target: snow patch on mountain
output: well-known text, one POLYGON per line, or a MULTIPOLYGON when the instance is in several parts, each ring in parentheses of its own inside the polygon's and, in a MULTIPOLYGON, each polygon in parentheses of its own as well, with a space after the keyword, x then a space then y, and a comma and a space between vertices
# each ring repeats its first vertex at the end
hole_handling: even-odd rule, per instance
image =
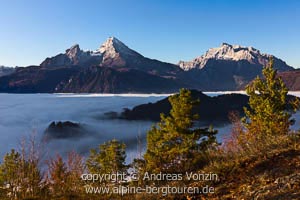
POLYGON ((194 68, 202 68, 206 65, 207 61, 211 59, 222 60, 230 60, 235 61, 246 60, 253 64, 255 64, 266 65, 271 55, 265 54, 261 54, 260 51, 252 47, 245 47, 238 45, 231 45, 226 43, 222 43, 220 47, 212 48, 211 48, 203 55, 194 59, 191 61, 186 62, 181 60, 178 64, 181 68, 187 71, 194 68))
POLYGON ((100 47, 97 51, 98 52, 100 52, 105 57, 113 58, 117 57, 121 54, 127 56, 140 56, 140 54, 132 50, 118 39, 114 37, 109 37, 100 47))

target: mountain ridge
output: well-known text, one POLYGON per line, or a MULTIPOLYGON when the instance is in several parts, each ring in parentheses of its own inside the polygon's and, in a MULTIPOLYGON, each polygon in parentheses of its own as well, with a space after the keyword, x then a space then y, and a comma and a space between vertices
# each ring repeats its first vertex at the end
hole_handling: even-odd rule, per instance
MULTIPOLYGON (((165 93, 173 92, 182 87, 206 91, 231 90, 238 90, 242 89, 257 76, 261 76, 261 71, 265 63, 267 63, 271 55, 267 54, 261 54, 260 51, 252 47, 245 47, 224 43, 219 47, 210 49, 203 55, 189 62, 181 62, 177 65, 148 58, 130 48, 118 39, 114 37, 110 37, 95 50, 82 50, 78 44, 73 45, 64 52, 51 57, 47 57, 39 66, 33 66, 18 68, 12 73, 0 77, 0 92, 69 92, 76 93, 80 92, 91 93, 112 93, 117 92, 122 93, 126 92, 147 93, 165 93)), ((290 72, 295 80, 298 80, 299 73, 294 72, 295 70, 280 59, 275 57, 274 68, 282 72, 290 72)), ((300 90, 300 86, 293 84, 289 81, 289 86, 295 90, 300 90)), ((286 74, 283 79, 292 76, 286 74)))
POLYGON ((246 47, 239 45, 233 45, 226 43, 222 43, 220 47, 211 48, 204 54, 195 58, 191 61, 179 61, 178 65, 184 70, 186 71, 197 68, 201 69, 205 67, 208 61, 208 60, 212 59, 221 60, 236 61, 247 60, 248 62, 253 64, 265 66, 268 62, 271 57, 273 57, 275 61, 276 62, 280 62, 284 66, 281 68, 277 68, 282 71, 288 70, 292 70, 293 68, 280 59, 272 55, 264 53, 262 53, 258 50, 252 46, 246 47))

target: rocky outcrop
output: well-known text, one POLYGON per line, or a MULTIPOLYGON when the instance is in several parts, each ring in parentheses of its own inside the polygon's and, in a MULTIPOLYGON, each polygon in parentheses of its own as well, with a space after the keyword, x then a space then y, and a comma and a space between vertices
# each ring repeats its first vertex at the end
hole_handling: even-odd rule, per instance
POLYGON ((81 124, 68 121, 64 121, 66 122, 52 122, 45 131, 43 136, 43 140, 48 141, 54 139, 69 139, 81 137, 86 135, 87 133, 86 131, 81 124))

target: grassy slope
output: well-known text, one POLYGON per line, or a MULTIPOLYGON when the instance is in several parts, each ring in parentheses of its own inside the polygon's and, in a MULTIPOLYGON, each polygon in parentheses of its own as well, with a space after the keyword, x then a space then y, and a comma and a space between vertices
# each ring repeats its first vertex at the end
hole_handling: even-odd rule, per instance
MULTIPOLYGON (((210 171, 219 174, 220 179, 219 182, 206 184, 213 184, 217 192, 208 196, 199 196, 196 198, 211 199, 268 199, 272 200, 280 199, 285 200, 296 199, 300 199, 300 138, 299 136, 291 138, 289 137, 280 136, 276 142, 265 141, 261 143, 262 145, 252 152, 248 151, 243 153, 239 152, 232 153, 228 152, 218 155, 213 156, 216 160, 203 170, 207 172, 210 171)), ((192 186, 200 186, 204 183, 195 182, 190 184, 192 186)))

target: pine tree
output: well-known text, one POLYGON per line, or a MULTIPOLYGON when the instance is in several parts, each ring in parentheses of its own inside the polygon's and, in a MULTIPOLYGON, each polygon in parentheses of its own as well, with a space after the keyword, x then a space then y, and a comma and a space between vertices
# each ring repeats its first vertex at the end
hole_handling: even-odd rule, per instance
MULTIPOLYGON (((287 99, 288 90, 281 78, 277 76, 277 71, 273 69, 273 59, 271 59, 267 66, 264 67, 262 72, 263 78, 258 77, 250 84, 246 88, 246 92, 249 96, 249 103, 250 109, 244 108, 246 117, 243 120, 244 126, 248 129, 249 133, 255 134, 259 138, 264 137, 270 135, 278 135, 287 134, 292 121, 290 120, 291 116, 291 112, 287 111, 287 99)), ((294 109, 297 109, 299 104, 295 102, 294 109)))
POLYGON ((8 195, 12 198, 10 199, 15 199, 18 195, 18 188, 20 188, 20 181, 19 172, 21 161, 21 157, 20 153, 19 153, 13 149, 12 149, 10 153, 7 153, 4 157, 3 162, 0 167, 0 175, 2 182, 2 183, 1 187, 5 188, 5 192, 8 197, 8 195))
POLYGON ((211 145, 216 143, 216 139, 215 137, 216 131, 212 130, 197 128, 193 126, 200 116, 193 114, 192 110, 195 105, 199 103, 199 101, 192 100, 191 91, 185 89, 181 89, 179 95, 174 95, 169 98, 172 108, 170 112, 170 116, 161 115, 161 121, 155 126, 153 126, 147 135, 147 150, 144 156, 146 163, 146 170, 156 173, 161 172, 165 172, 178 173, 188 171, 192 171, 194 167, 205 164, 205 163, 198 162, 197 157, 207 149, 211 145))
POLYGON ((39 168, 39 158, 38 151, 37 147, 35 143, 34 137, 32 137, 29 144, 26 143, 26 140, 23 140, 22 143, 20 153, 12 149, 10 153, 6 154, 4 158, 4 162, 0 166, 0 176, 2 180, 2 185, 6 186, 8 194, 13 194, 9 196, 20 198, 18 199, 34 198, 40 195, 41 191, 43 189, 43 179, 42 181, 43 176, 39 168))
POLYGON ((88 170, 92 173, 103 174, 105 174, 127 173, 128 166, 125 164, 126 154, 125 149, 126 145, 114 139, 112 140, 104 143, 99 146, 99 150, 95 149, 90 150, 90 155, 88 159, 87 160, 87 166, 88 170))

